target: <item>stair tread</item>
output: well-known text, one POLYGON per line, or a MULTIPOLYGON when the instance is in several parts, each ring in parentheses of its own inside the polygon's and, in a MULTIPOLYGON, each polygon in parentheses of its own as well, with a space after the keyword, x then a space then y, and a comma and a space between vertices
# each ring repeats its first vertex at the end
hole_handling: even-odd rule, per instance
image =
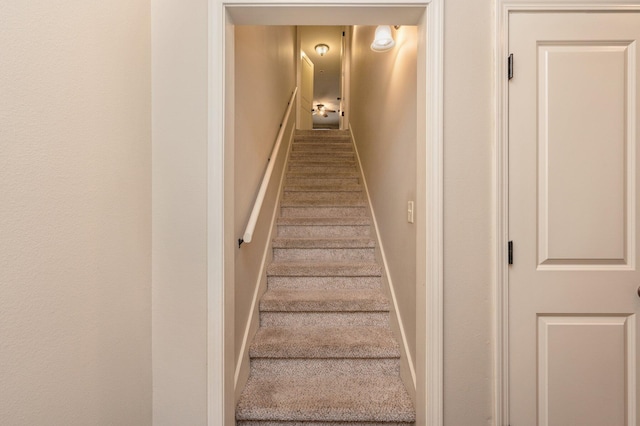
POLYGON ((309 145, 316 145, 322 143, 332 143, 336 145, 342 145, 345 147, 352 147, 350 138, 346 137, 336 137, 325 140, 315 137, 295 137, 293 144, 294 147, 299 147, 309 145))
POLYGON ((275 248, 375 248, 375 242, 372 238, 366 237, 359 237, 343 238, 339 237, 329 238, 303 237, 275 237, 272 242, 272 247, 275 248))
POLYGON ((278 358, 319 359, 342 358, 358 359, 379 358, 400 358, 400 348, 393 336, 390 327, 362 326, 332 326, 321 327, 301 326, 299 327, 263 327, 258 330, 250 347, 249 353, 251 358, 278 358))
POLYGON ((359 173, 355 170, 351 171, 345 171, 328 173, 324 172, 320 172, 314 171, 315 172, 301 171, 287 171, 287 178, 311 178, 316 179, 329 178, 334 179, 347 178, 345 179, 354 178, 358 178, 360 177, 359 173))
POLYGON ((333 146, 310 144, 300 145, 294 147, 290 154, 290 159, 299 158, 303 158, 310 157, 308 158, 322 157, 342 159, 350 159, 355 160, 355 151, 349 146, 351 145, 342 144, 342 146, 333 146))
POLYGON ((281 207, 363 207, 368 205, 366 200, 362 197, 361 198, 324 200, 322 199, 285 199, 281 200, 281 207))
POLYGON ((415 422, 415 412, 409 396, 400 378, 392 376, 367 377, 363 376, 323 377, 297 377, 272 376, 268 377, 253 377, 249 379, 237 405, 236 420, 311 421, 415 422))
POLYGON ((289 184, 284 187, 284 192, 356 192, 363 191, 362 185, 358 184, 324 184, 309 184, 303 185, 299 184, 295 185, 289 184))
POLYGON ((281 217, 277 219, 277 224, 282 225, 314 226, 347 226, 370 225, 371 223, 369 217, 281 217))
POLYGON ((267 268, 267 276, 301 276, 299 277, 312 276, 324 277, 331 276, 348 276, 352 277, 367 276, 381 276, 381 266, 374 262, 273 262, 267 268))
POLYGON ((389 300, 380 289, 353 289, 331 290, 305 289, 268 289, 260 301, 260 312, 317 312, 388 312, 390 308, 389 300))
POLYGON ((350 163, 355 164, 354 154, 350 153, 346 153, 337 152, 342 155, 336 155, 335 153, 327 152, 303 151, 294 151, 289 160, 290 164, 295 164, 313 162, 319 162, 335 164, 350 163))

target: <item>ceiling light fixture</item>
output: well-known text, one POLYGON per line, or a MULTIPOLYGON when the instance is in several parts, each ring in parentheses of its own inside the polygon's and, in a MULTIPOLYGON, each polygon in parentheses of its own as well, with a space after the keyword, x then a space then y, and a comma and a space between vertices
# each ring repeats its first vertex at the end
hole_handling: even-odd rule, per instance
POLYGON ((393 39, 390 26, 386 25, 381 25, 376 28, 375 33, 375 37, 373 43, 371 44, 371 48, 373 51, 380 52, 388 51, 395 46, 395 42, 393 39))
POLYGON ((320 56, 324 56, 329 50, 329 46, 325 44, 319 44, 315 46, 315 50, 320 56))

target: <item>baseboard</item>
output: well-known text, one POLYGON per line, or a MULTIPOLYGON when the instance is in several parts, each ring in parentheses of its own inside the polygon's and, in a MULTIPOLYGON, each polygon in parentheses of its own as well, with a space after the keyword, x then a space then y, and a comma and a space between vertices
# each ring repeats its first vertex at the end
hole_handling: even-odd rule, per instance
POLYGON ((402 319, 399 312, 395 291, 384 249, 380 236, 379 228, 377 222, 366 180, 363 170, 359 153, 351 125, 350 124, 349 129, 351 140, 354 146, 359 171, 367 198, 374 230, 376 245, 376 258, 383 266, 383 277, 382 275, 383 286, 387 289, 392 301, 392 315, 390 316, 392 328, 395 334, 400 336, 401 343, 400 347, 401 351, 401 377, 403 381, 410 389, 410 394, 415 405, 416 387, 417 380, 416 375, 415 366, 409 350, 405 331, 402 319))
POLYGON ((284 180, 286 173, 286 168, 291 150, 293 140, 295 133, 295 126, 293 126, 288 139, 287 148, 285 158, 281 172, 277 195, 271 215, 270 228, 267 236, 259 272, 258 278, 256 282, 252 300, 250 313, 244 333, 241 347, 236 362, 236 367, 234 377, 235 400, 237 400, 249 376, 250 367, 249 364, 249 346, 259 327, 259 301, 266 288, 267 281, 266 272, 267 267, 272 259, 271 241, 276 227, 276 221, 283 191, 284 180))

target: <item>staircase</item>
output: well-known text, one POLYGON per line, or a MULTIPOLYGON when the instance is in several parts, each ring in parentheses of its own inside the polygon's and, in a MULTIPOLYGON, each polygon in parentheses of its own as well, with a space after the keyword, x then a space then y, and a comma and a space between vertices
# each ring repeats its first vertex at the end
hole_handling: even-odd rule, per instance
POLYGON ((381 268, 374 259, 375 242, 370 235, 371 221, 368 215, 368 204, 361 184, 349 132, 342 131, 297 131, 290 156, 278 224, 278 235, 272 242, 273 262, 268 268, 268 288, 260 303, 260 327, 250 347, 250 376, 237 404, 236 417, 238 426, 312 425, 317 426, 411 425, 415 420, 415 410, 399 376, 400 351, 389 326, 389 302, 381 289, 381 268))

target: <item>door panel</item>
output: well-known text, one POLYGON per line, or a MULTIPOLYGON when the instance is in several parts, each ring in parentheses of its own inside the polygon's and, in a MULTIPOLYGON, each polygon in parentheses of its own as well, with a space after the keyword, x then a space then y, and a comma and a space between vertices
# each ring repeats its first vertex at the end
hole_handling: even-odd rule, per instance
POLYGON ((309 130, 313 128, 313 119, 312 115, 314 88, 314 65, 305 53, 301 54, 301 94, 300 129, 309 130))
POLYGON ((640 80, 635 62, 640 52, 640 14, 628 12, 604 13, 517 13, 509 15, 509 48, 514 57, 514 76, 509 85, 509 237, 514 243, 514 262, 509 271, 510 423, 515 426, 551 425, 562 426, 636 426, 638 403, 638 326, 640 274, 636 271, 637 255, 638 128, 640 119, 636 105, 640 80))
POLYGON ((625 161, 633 144, 626 130, 626 124, 634 111, 628 106, 631 96, 625 75, 635 75, 633 61, 629 61, 629 43, 617 45, 584 43, 560 44, 538 44, 538 116, 540 152, 538 157, 539 195, 538 205, 539 229, 539 265, 573 266, 614 265, 626 264, 627 243, 633 248, 633 236, 628 234, 629 227, 626 222, 635 220, 633 215, 627 215, 627 206, 633 206, 633 193, 629 194, 624 190, 631 187, 635 161, 628 170, 625 161), (600 205, 608 208, 591 208, 600 205))
POLYGON ((540 425, 624 425, 625 396, 627 392, 625 380, 633 366, 627 348, 635 346, 635 337, 630 331, 628 325, 636 320, 627 316, 606 316, 572 315, 570 316, 538 316, 539 421, 540 425))

